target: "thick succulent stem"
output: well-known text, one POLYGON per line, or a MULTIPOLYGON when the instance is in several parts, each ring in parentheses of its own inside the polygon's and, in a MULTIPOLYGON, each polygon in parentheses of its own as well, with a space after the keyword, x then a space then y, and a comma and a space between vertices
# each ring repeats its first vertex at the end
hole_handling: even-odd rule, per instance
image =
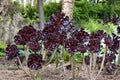
POLYGON ((29 53, 29 48, 27 44, 25 47, 25 53, 26 63, 26 67, 27 65, 29 53))
POLYGON ((72 72, 72 79, 74 80, 75 78, 75 66, 74 55, 72 55, 71 60, 72 72))
POLYGON ((52 61, 55 56, 55 55, 57 51, 56 49, 53 54, 48 63, 45 64, 45 66, 49 65, 52 61))
POLYGON ((56 52, 55 56, 55 60, 56 68, 58 67, 59 62, 58 58, 58 54, 56 52))
POLYGON ((46 53, 43 43, 42 45, 41 54, 43 54, 43 60, 46 61, 47 61, 46 58, 46 53))
POLYGON ((17 57, 18 61, 22 70, 29 76, 31 75, 26 71, 21 62, 18 56, 17 57))
POLYGON ((98 73, 94 80, 98 79, 97 78, 100 74, 104 66, 105 56, 107 53, 107 45, 105 48, 105 52, 104 52, 102 61, 100 69, 98 72, 98 73))
POLYGON ((35 76, 31 69, 29 69, 30 74, 32 79, 35 80, 35 76))
POLYGON ((61 52, 60 52, 62 56, 61 62, 64 73, 66 72, 66 70, 64 66, 65 62, 64 63, 65 56, 64 52, 64 48, 65 47, 61 46, 61 52))

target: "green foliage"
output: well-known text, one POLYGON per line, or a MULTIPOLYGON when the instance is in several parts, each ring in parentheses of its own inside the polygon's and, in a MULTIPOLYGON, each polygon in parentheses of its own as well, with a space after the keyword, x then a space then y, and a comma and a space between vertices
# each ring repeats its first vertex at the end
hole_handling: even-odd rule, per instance
POLYGON ((48 21, 49 17, 53 14, 61 11, 61 9, 62 5, 60 1, 60 3, 53 2, 49 2, 51 3, 45 3, 44 5, 45 17, 46 21, 48 21))
POLYGON ((79 26, 84 28, 90 32, 95 32, 99 30, 103 30, 107 32, 107 33, 111 35, 113 33, 117 35, 117 29, 116 31, 117 26, 116 26, 111 23, 106 24, 108 25, 102 25, 99 21, 99 20, 94 19, 90 19, 86 22, 83 22, 85 21, 81 22, 81 26, 80 24, 79 26), (108 30, 109 28, 109 32, 108 30))
POLYGON ((83 57, 82 53, 79 52, 75 54, 75 60, 77 63, 81 63, 83 61, 83 57))
POLYGON ((116 6, 109 5, 107 2, 103 3, 102 2, 100 3, 93 3, 86 1, 75 1, 75 5, 73 17, 74 17, 75 21, 88 20, 89 18, 98 19, 102 19, 109 16, 113 14, 117 14, 120 15, 119 11, 120 13, 120 7, 118 3, 116 6))
POLYGON ((29 4, 25 7, 22 6, 22 13, 24 20, 30 23, 33 23, 39 21, 38 7, 36 5, 32 6, 29 4))
POLYGON ((0 40, 0 56, 4 56, 5 54, 5 49, 7 45, 5 44, 0 40))
MULTIPOLYGON (((32 6, 29 4, 25 7, 22 6, 22 13, 24 20, 30 23, 38 22, 39 20, 38 8, 37 4, 33 6, 32 6)), ((46 3, 44 4, 44 8, 45 18, 47 22, 49 18, 53 13, 57 13, 59 11, 60 13, 61 9, 61 3, 51 2, 50 3, 46 3)))
POLYGON ((89 31, 90 32, 94 32, 98 30, 104 30, 105 27, 102 26, 102 24, 98 23, 98 21, 94 19, 89 19, 88 22, 83 22, 81 23, 81 27, 82 27, 89 31))

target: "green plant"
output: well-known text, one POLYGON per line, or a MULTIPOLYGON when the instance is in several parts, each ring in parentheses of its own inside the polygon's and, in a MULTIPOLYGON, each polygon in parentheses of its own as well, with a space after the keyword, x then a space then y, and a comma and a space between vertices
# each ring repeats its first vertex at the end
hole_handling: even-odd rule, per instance
POLYGON ((4 51, 7 45, 5 44, 0 40, 0 56, 5 56, 5 51, 4 51))
POLYGON ((60 12, 61 12, 62 3, 61 2, 59 3, 54 2, 50 2, 48 3, 44 3, 44 6, 45 18, 47 22, 49 20, 49 16, 50 16, 55 13, 60 12))
POLYGON ((38 77, 34 80, 43 80, 39 77, 38 77))
MULTIPOLYGON (((33 6, 32 6, 29 4, 28 3, 26 7, 21 6, 23 7, 21 7, 22 11, 23 12, 21 12, 23 16, 24 20, 30 23, 34 23, 39 21, 38 7, 37 4, 33 6)), ((49 3, 44 3, 44 7, 45 19, 47 22, 49 20, 49 16, 50 16, 54 13, 60 12, 61 10, 61 3, 51 2, 49 3)))
POLYGON ((80 21, 85 20, 85 21, 89 19, 89 18, 96 19, 102 19, 106 17, 108 17, 108 15, 111 16, 112 14, 116 14, 120 15, 119 12, 120 11, 119 2, 117 1, 115 6, 111 5, 109 5, 110 3, 105 2, 97 3, 93 3, 86 1, 75 1, 75 4, 73 16, 75 21, 80 21))

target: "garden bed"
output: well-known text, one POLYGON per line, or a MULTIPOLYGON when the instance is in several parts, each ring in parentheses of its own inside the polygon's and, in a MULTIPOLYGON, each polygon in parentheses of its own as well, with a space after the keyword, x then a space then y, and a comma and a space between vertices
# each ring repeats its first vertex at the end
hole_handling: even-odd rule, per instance
MULTIPOLYGON (((32 80, 31 78, 24 73, 24 71, 23 71, 12 63, 15 61, 6 62, 4 57, 0 57, 0 80, 32 80)), ((57 68, 56 69, 55 64, 51 64, 47 66, 43 68, 43 69, 40 76, 41 76, 42 80, 72 80, 71 77, 71 70, 66 69, 64 73, 62 68, 57 68)), ((98 80, 119 80, 120 78, 120 70, 117 75, 115 77, 112 75, 105 73, 101 73, 101 74, 98 78, 98 80)), ((89 80, 85 78, 84 77, 88 74, 84 75, 82 70, 78 71, 81 72, 76 76, 76 79, 74 80, 89 80)), ((79 70, 75 70, 77 71, 79 70)))

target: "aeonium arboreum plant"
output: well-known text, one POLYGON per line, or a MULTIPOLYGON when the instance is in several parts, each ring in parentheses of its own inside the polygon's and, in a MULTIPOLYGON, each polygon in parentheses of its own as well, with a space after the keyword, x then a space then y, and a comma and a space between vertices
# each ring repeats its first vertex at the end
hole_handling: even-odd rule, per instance
MULTIPOLYGON (((15 57, 17 57, 16 65, 17 63, 24 71, 25 72, 34 79, 39 74, 39 70, 43 68, 43 65, 47 65, 52 62, 53 58, 55 59, 56 65, 57 66, 60 61, 58 58, 58 54, 61 54, 64 58, 64 51, 62 50, 66 50, 71 56, 71 60, 72 74, 72 78, 74 79, 76 74, 75 69, 76 69, 75 56, 76 52, 80 52, 82 54, 83 58, 83 67, 86 67, 87 71, 90 75, 91 76, 87 75, 88 79, 95 80, 96 80, 103 68, 107 71, 107 72, 112 74, 116 69, 116 64, 114 63, 116 58, 115 53, 118 53, 119 47, 119 36, 114 34, 110 35, 106 32, 103 30, 98 30, 97 32, 89 33, 84 29, 83 28, 75 29, 75 27, 73 25, 73 20, 70 20, 69 17, 65 16, 65 14, 61 13, 57 13, 59 14, 53 14, 50 18, 49 22, 45 24, 45 28, 42 30, 36 30, 33 26, 29 25, 30 26, 24 26, 17 34, 14 38, 15 45, 9 45, 6 49, 6 59, 10 60, 14 58, 15 57), (21 54, 19 49, 19 45, 22 45, 24 49, 24 53, 25 59, 24 58, 21 54), (29 71, 25 69, 24 65, 22 63, 24 59, 26 64, 26 65, 29 69, 29 71), (94 79, 93 75, 94 76, 93 74, 95 70, 97 70, 98 73, 96 77, 94 79), (50 59, 46 60, 46 57, 47 55, 50 59), (85 53, 88 53, 87 57, 86 55, 85 57, 85 53), (102 54, 102 58, 98 56, 102 54), (95 69, 97 65, 99 68, 95 69)), ((114 16, 110 19, 113 21, 110 21, 114 24, 118 23, 118 18, 114 16)), ((109 22, 108 18, 103 21, 103 24, 107 24, 108 20, 109 22)), ((120 31, 120 27, 119 27, 115 30, 118 30, 118 35, 120 31)), ((63 60, 61 61, 64 61, 64 59, 62 58, 63 60)))
POLYGON ((42 54, 40 53, 36 53, 39 52, 40 52, 42 47, 41 45, 43 44, 39 41, 42 40, 42 34, 40 30, 36 30, 32 25, 27 25, 29 26, 25 26, 20 30, 19 31, 15 37, 14 36, 14 40, 15 44, 11 45, 8 45, 6 49, 6 59, 12 59, 16 57, 17 57, 17 60, 14 62, 18 65, 19 65, 26 74, 33 78, 33 80, 35 80, 35 78, 38 74, 37 75, 38 72, 35 73, 37 74, 34 74, 33 75, 32 70, 36 70, 41 69, 45 62, 44 61, 42 58, 42 54), (19 45, 22 45, 24 49, 24 53, 22 54, 20 52, 19 47, 18 49, 19 45), (25 66, 22 63, 24 59, 26 64, 25 66), (30 68, 29 71, 25 68, 26 67, 30 68), (33 52, 31 55, 30 50, 34 51, 33 52), (25 60, 24 58, 25 56, 25 60), (23 55, 24 54, 24 57, 23 55))
MULTIPOLYGON (((60 45, 63 46, 65 45, 64 41, 65 42, 68 36, 68 33, 71 33, 74 29, 73 30, 72 20, 68 19, 70 18, 64 15, 66 14, 60 13, 56 14, 54 14, 50 17, 50 21, 46 24, 44 29, 42 31, 40 30, 35 29, 32 25, 24 26, 17 34, 14 38, 15 45, 11 45, 6 48, 6 58, 9 59, 14 59, 12 58, 17 57, 17 61, 15 63, 19 65, 27 75, 30 75, 34 80, 37 74, 32 73, 33 70, 37 70, 41 69, 44 64, 46 65, 50 63, 54 57, 55 54, 57 57, 57 52, 60 45), (23 59, 19 53, 17 46, 19 47, 19 45, 22 45, 24 49, 24 53, 25 59, 24 58, 27 67, 30 68, 29 71, 25 69, 24 65, 22 64, 23 60, 23 59), (51 61, 46 62, 43 60, 43 56, 41 55, 44 55, 43 51, 46 50, 46 52, 50 52, 50 53, 54 52, 50 60, 51 61), (32 54, 31 52, 32 50, 32 54)), ((38 74, 38 71, 37 72, 38 74)))

